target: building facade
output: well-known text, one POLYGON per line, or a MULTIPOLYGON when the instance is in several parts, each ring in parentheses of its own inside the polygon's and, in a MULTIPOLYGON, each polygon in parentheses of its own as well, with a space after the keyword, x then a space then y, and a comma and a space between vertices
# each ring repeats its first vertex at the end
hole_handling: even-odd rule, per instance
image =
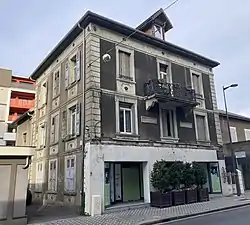
POLYGON ((66 204, 81 205, 81 193, 83 186, 85 193, 86 212, 98 211, 98 205, 101 205, 100 211, 118 202, 142 201, 150 203, 150 174, 154 161, 162 159, 173 161, 196 161, 202 163, 207 172, 208 180, 207 186, 211 193, 227 193, 227 183, 220 180, 221 168, 225 167, 224 159, 217 156, 222 141, 215 90, 213 70, 219 63, 174 45, 165 40, 165 33, 173 27, 163 10, 159 10, 135 29, 88 11, 43 61, 32 74, 31 78, 36 80, 36 102, 34 111, 33 140, 37 149, 34 161, 33 181, 36 185, 34 191, 37 199, 48 201, 62 201, 66 204), (84 182, 81 178, 84 173, 84 182))
POLYGON ((0 145, 4 146, 9 145, 15 146, 16 136, 15 131, 13 127, 9 125, 16 119, 25 112, 34 106, 35 90, 35 82, 28 78, 17 76, 12 75, 12 71, 10 70, 0 68, 0 78, 1 82, 0 87, 0 145))
POLYGON ((250 188, 250 131, 250 118, 233 113, 229 113, 229 117, 230 131, 233 144, 230 147, 229 140, 229 134, 227 124, 226 113, 220 109, 220 119, 222 136, 223 144, 224 142, 223 148, 226 161, 227 170, 232 172, 232 150, 234 151, 237 164, 239 169, 242 171, 245 189, 249 190, 250 188))

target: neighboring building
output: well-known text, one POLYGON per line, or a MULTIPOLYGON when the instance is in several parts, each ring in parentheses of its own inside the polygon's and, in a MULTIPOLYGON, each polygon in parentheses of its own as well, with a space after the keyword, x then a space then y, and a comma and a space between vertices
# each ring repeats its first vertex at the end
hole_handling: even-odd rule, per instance
POLYGON ((28 78, 17 76, 13 76, 11 70, 3 69, 0 68, 0 127, 0 145, 10 145, 14 146, 15 144, 16 136, 14 128, 8 125, 29 109, 34 107, 35 89, 35 85, 34 81, 33 81, 28 78))
MULTIPOLYGON (((233 113, 228 113, 229 117, 230 130, 233 144, 232 143, 232 147, 235 152, 235 154, 239 168, 243 173, 244 183, 246 189, 250 190, 250 118, 233 113)), ((227 170, 230 171, 232 170, 232 163, 231 150, 229 142, 229 135, 228 131, 226 115, 225 111, 220 110, 220 120, 221 126, 222 138, 224 145, 224 153, 226 161, 227 170)))
POLYGON ((81 205, 83 148, 86 156, 84 163, 84 189, 86 196, 86 212, 91 213, 91 208, 98 207, 98 201, 102 211, 107 207, 118 202, 126 202, 142 200, 146 203, 150 203, 150 173, 153 163, 157 160, 163 159, 171 161, 198 161, 206 168, 208 179, 207 185, 211 193, 227 193, 227 183, 220 180, 220 174, 225 164, 223 158, 218 158, 217 153, 222 142, 215 90, 213 68, 219 65, 219 63, 165 41, 165 34, 172 26, 164 11, 161 9, 135 29, 88 11, 43 61, 32 74, 31 78, 36 80, 36 102, 34 112, 33 141, 37 147, 34 159, 34 172, 32 176, 32 182, 36 183, 35 192, 35 198, 51 201, 62 201, 66 204, 81 205), (124 38, 130 35, 129 39, 124 38))

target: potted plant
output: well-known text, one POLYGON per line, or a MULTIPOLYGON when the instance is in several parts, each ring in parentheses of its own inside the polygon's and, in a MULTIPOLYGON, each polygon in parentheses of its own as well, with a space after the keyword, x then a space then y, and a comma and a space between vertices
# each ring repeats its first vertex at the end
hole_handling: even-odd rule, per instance
POLYGON ((193 162, 193 167, 195 179, 195 183, 197 187, 197 191, 198 201, 201 202, 205 201, 209 201, 209 195, 208 188, 204 188, 203 185, 207 183, 207 178, 205 170, 199 163, 195 162, 193 162))
POLYGON ((169 180, 169 166, 167 162, 163 160, 159 161, 156 161, 153 166, 153 169, 151 173, 151 182, 152 186, 157 190, 150 193, 151 201, 151 206, 156 207, 162 208, 172 206, 172 197, 169 186, 170 186, 169 180))
POLYGON ((169 168, 169 172, 170 182, 172 189, 172 195, 173 205, 180 205, 185 204, 185 190, 181 189, 181 185, 183 184, 183 170, 184 166, 183 162, 182 162, 176 161, 178 162, 174 162, 169 168))
POLYGON ((184 165, 182 174, 183 178, 183 182, 185 189, 185 200, 186 204, 194 203, 197 202, 197 191, 195 185, 194 187, 195 182, 195 179, 194 170, 192 166, 193 165, 189 163, 185 163, 184 165))

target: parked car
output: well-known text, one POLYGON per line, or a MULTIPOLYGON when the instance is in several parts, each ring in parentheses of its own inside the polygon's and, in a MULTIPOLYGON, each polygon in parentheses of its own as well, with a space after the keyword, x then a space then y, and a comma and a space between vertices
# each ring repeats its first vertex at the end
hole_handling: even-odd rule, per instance
POLYGON ((28 188, 27 191, 26 203, 27 207, 29 205, 31 205, 32 201, 32 194, 30 190, 28 188))

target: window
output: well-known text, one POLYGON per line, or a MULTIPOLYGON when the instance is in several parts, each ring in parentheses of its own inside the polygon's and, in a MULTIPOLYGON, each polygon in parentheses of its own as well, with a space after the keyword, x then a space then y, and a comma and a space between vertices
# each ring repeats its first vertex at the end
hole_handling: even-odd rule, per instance
POLYGON ((176 121, 175 114, 174 110, 160 109, 162 111, 160 111, 161 129, 161 134, 163 138, 176 138, 176 121))
POLYGON ((58 133, 59 135, 59 114, 55 114, 57 115, 53 115, 51 118, 51 138, 50 143, 54 143, 58 142, 59 137, 58 133))
POLYGON ((197 97, 202 97, 202 91, 201 82, 202 84, 201 80, 201 76, 199 74, 193 73, 192 74, 192 79, 193 87, 195 91, 197 97))
POLYGON ((46 128, 45 123, 41 123, 43 124, 40 124, 39 129, 39 142, 40 148, 44 148, 46 145, 46 128))
POLYGON ((23 144, 26 145, 27 143, 27 132, 24 132, 23 135, 23 144))
POLYGON ((196 115, 196 129, 197 137, 198 141, 208 141, 207 127, 207 123, 206 118, 204 115, 196 115))
POLYGON ((163 27, 159 25, 156 25, 155 23, 154 27, 154 31, 152 32, 154 32, 154 36, 156 37, 164 40, 164 38, 163 27))
POLYGON ((59 94, 60 90, 60 73, 61 72, 57 71, 54 73, 53 86, 53 97, 55 97, 59 94))
POLYGON ((75 191, 75 187, 76 179, 75 180, 76 174, 76 167, 75 163, 76 157, 74 156, 70 156, 65 158, 65 178, 64 183, 65 181, 64 188, 65 186, 65 191, 69 192, 73 192, 75 191))
POLYGON ((36 174, 36 182, 35 186, 36 190, 42 191, 40 190, 42 190, 43 178, 43 163, 37 163, 36 174))
POLYGON ((131 65, 130 64, 130 59, 131 55, 130 53, 119 50, 119 77, 124 78, 130 79, 132 78, 130 72, 131 65))
POLYGON ((159 64, 160 76, 159 78, 163 80, 168 83, 172 82, 170 80, 170 76, 168 68, 168 65, 160 63, 159 64))
POLYGON ((70 61, 71 67, 70 79, 70 83, 72 83, 76 80, 77 72, 77 66, 76 55, 74 55, 71 59, 70 61))
POLYGON ((74 107, 70 108, 70 133, 72 136, 76 135, 76 106, 72 106, 74 107))
POLYGON ((230 131, 232 142, 238 142, 237 133, 237 131, 236 127, 231 127, 230 125, 230 131))
POLYGON ((49 170, 48 185, 48 190, 55 191, 57 190, 57 161, 55 158, 54 160, 50 160, 49 163, 49 170))
POLYGON ((250 140, 250 129, 244 129, 245 135, 245 139, 246 141, 250 140))
POLYGON ((132 134, 133 133, 133 129, 132 112, 132 105, 127 103, 120 103, 119 108, 119 129, 120 133, 128 134, 132 134))
POLYGON ((47 81, 43 83, 38 89, 38 107, 40 108, 47 103, 47 81))

